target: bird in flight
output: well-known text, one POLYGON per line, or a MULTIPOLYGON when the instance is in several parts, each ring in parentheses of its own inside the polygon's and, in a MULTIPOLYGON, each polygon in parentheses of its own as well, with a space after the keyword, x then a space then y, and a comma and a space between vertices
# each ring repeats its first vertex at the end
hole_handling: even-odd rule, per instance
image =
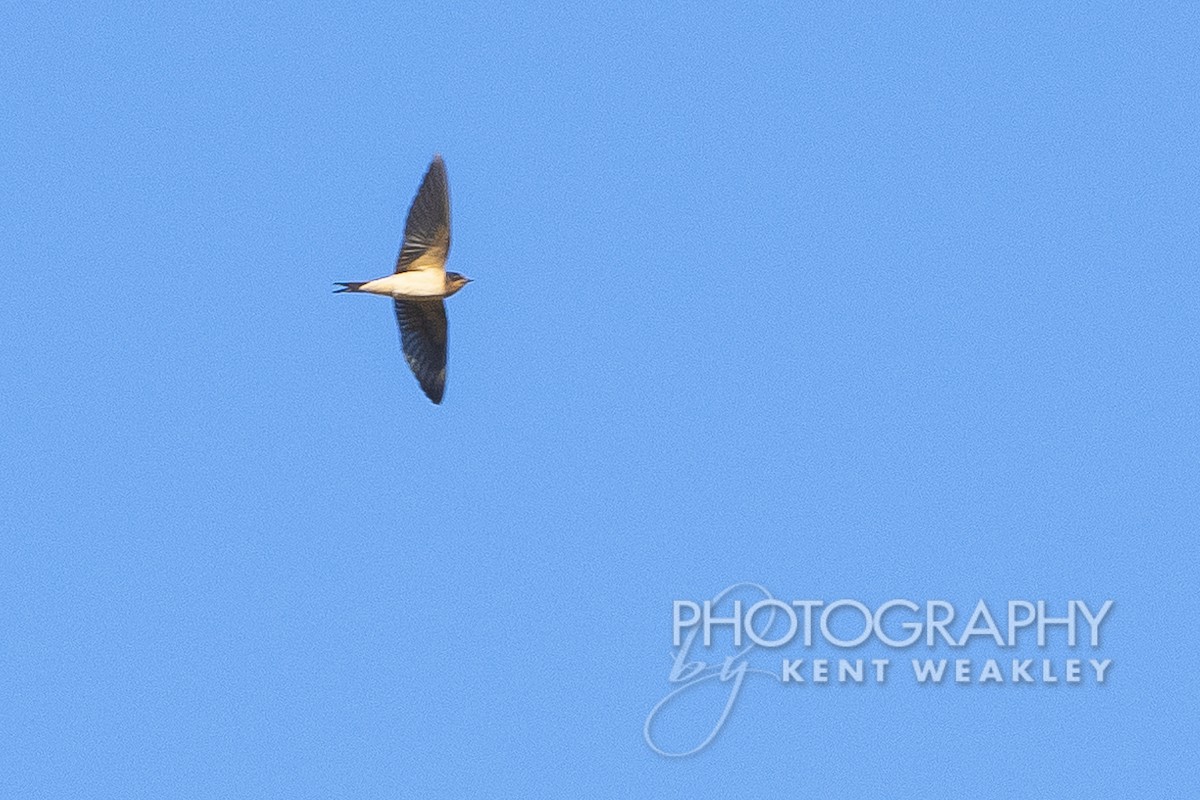
POLYGON ((427 397, 435 404, 440 404, 444 393, 447 357, 447 320, 443 299, 457 292, 471 280, 458 273, 445 271, 445 264, 451 243, 449 194, 445 166, 440 155, 435 154, 409 210, 402 245, 393 274, 366 282, 339 282, 335 293, 354 292, 377 294, 393 298, 405 358, 427 397))

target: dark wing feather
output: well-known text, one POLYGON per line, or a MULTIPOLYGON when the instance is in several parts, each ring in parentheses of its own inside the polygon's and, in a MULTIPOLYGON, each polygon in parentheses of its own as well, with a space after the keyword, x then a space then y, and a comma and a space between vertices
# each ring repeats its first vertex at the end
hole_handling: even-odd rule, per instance
POLYGON ((404 238, 397 262, 395 272, 432 267, 443 268, 450 246, 450 209, 447 177, 444 162, 440 156, 435 156, 411 205, 406 223, 404 238))
POLYGON ((433 403, 439 404, 443 397, 446 374, 447 354, 447 320, 443 300, 395 300, 395 311, 401 335, 403 350, 407 362, 424 392, 433 403))

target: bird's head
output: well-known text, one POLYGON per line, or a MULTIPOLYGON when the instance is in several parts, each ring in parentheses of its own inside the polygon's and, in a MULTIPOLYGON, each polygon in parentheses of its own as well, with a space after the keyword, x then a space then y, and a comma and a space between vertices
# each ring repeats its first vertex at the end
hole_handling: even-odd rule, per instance
POLYGON ((455 272, 446 272, 446 296, 454 294, 472 280, 465 276, 455 272))

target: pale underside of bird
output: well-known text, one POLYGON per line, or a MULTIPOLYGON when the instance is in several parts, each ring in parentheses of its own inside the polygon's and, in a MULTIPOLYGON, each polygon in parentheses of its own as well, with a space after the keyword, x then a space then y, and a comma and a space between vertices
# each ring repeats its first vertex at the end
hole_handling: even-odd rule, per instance
POLYGON ((439 155, 435 155, 408 212, 403 241, 393 274, 370 281, 341 283, 335 293, 350 292, 377 294, 393 298, 405 358, 424 392, 434 404, 440 403, 444 394, 447 358, 447 319, 443 300, 461 289, 471 279, 444 269, 451 243, 449 192, 444 162, 439 155))

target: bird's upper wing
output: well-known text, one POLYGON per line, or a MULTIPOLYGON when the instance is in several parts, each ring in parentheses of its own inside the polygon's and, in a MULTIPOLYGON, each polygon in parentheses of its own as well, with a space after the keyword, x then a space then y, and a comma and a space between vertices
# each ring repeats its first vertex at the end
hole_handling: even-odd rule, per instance
POLYGON ((434 404, 440 403, 443 397, 446 374, 447 354, 447 321, 443 300, 396 300, 395 302, 395 311, 401 335, 403 350, 406 360, 424 392, 434 404))
POLYGON ((440 155, 435 155, 410 208, 406 223, 403 243, 396 264, 396 272, 427 269, 443 269, 450 247, 450 210, 448 185, 444 163, 440 155))

